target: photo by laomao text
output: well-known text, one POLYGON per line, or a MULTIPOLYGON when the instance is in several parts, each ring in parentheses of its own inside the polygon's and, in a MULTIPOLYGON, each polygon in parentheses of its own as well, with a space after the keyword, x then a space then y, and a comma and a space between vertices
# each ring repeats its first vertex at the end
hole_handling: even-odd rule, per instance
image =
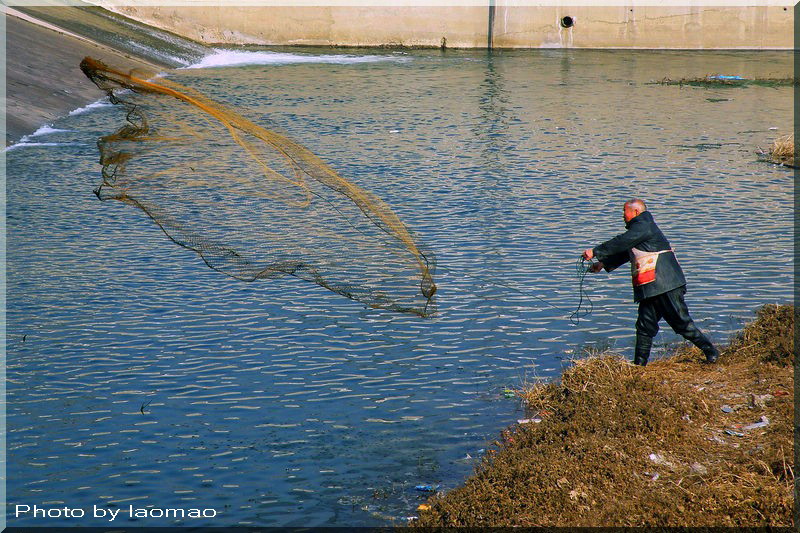
POLYGON ((192 508, 138 508, 131 505, 126 508, 111 509, 95 505, 89 510, 83 508, 59 507, 42 507, 35 505, 16 504, 15 509, 15 517, 54 518, 86 518, 90 517, 106 519, 110 522, 116 520, 121 512, 123 518, 173 518, 177 519, 212 518, 217 517, 217 510, 209 508, 204 509, 192 508))

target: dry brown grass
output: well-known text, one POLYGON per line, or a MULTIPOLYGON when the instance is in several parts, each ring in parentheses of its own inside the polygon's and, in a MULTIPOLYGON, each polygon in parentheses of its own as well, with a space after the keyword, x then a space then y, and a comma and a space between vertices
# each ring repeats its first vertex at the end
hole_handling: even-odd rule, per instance
POLYGON ((792 525, 793 485, 793 348, 794 306, 766 306, 727 348, 716 365, 702 365, 703 355, 695 348, 682 347, 673 356, 638 368, 617 355, 600 355, 581 360, 564 372, 560 383, 540 384, 524 393, 530 409, 538 411, 543 422, 518 425, 505 431, 463 486, 448 493, 435 496, 413 525, 426 527, 573 526, 786 526, 792 525), (770 422, 766 427, 748 430, 742 429, 766 415, 770 422), (729 435, 726 430, 745 435, 729 435))
POLYGON ((790 134, 779 138, 775 140, 771 148, 766 152, 760 148, 756 151, 762 160, 776 164, 780 164, 794 168, 795 165, 794 160, 795 145, 794 140, 794 134, 790 134))
POLYGON ((776 139, 773 146, 770 150, 770 154, 773 160, 788 163, 792 165, 794 164, 794 134, 793 134, 776 139))

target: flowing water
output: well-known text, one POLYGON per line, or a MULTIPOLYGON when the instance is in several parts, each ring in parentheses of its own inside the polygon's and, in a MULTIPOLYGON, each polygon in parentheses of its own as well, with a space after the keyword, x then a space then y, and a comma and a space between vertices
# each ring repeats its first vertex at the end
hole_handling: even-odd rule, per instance
MULTIPOLYGON (((647 84, 650 80, 720 74, 769 77, 792 76, 790 52, 642 52, 554 50, 485 53, 449 51, 381 52, 246 49, 210 54, 193 68, 173 71, 170 76, 305 144, 344 176, 384 199, 437 257, 438 314, 430 319, 371 309, 294 278, 244 284, 211 270, 194 253, 174 245, 141 211, 117 202, 100 202, 91 192, 100 182, 95 139, 121 126, 121 111, 102 102, 61 119, 7 151, 8 245, 8 525, 105 525, 109 518, 91 518, 92 506, 122 510, 114 525, 378 525, 412 516, 424 495, 414 490, 417 483, 457 487, 498 431, 526 414, 503 390, 540 379, 555 379, 570 359, 593 347, 611 347, 630 357, 635 313, 626 268, 585 278, 595 311, 574 326, 568 318, 579 302, 575 262, 582 250, 623 231, 621 204, 631 196, 643 197, 676 251, 689 281, 688 304, 699 327, 723 344, 761 304, 792 302, 792 172, 756 161, 754 150, 792 130, 792 87, 695 88, 647 84), (131 518, 128 507, 215 509, 216 518, 131 518), (85 518, 13 517, 16 504, 86 509, 85 518)), ((654 355, 680 340, 664 325, 654 355)))

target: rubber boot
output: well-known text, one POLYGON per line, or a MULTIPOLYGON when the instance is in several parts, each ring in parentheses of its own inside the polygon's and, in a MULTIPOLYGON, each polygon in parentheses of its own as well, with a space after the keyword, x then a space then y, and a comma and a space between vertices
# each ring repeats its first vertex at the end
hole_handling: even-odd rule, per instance
POLYGON ((647 364, 649 357, 652 344, 652 338, 645 335, 637 334, 636 337, 634 360, 634 364, 644 366, 647 364))
POLYGON ((711 364, 716 363, 719 356, 719 352, 717 349, 706 336, 701 333, 699 335, 700 339, 691 339, 695 345, 702 351, 706 358, 706 363, 711 364))
POLYGON ((706 357, 706 364, 712 364, 716 363, 719 357, 719 352, 717 348, 713 344, 709 343, 707 347, 703 347, 706 349, 701 349, 706 357))
POLYGON ((719 352, 707 336, 698 329, 690 319, 682 330, 675 329, 676 331, 702 351, 706 358, 706 363, 711 364, 715 363, 719 357, 719 352))

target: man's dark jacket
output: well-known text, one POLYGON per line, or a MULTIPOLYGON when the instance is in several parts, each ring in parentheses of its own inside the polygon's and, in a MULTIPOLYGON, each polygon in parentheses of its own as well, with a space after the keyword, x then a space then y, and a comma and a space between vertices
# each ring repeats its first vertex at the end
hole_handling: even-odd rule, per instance
MULTIPOLYGON (((652 216, 648 211, 644 211, 626 223, 627 231, 601 244, 593 249, 594 256, 604 264, 604 268, 609 272, 632 259, 633 255, 631 251, 633 247, 645 252, 654 252, 668 250, 672 247, 656 224, 652 216)), ((673 252, 666 252, 658 256, 656 267, 656 276, 654 281, 633 288, 635 302, 661 294, 685 285, 686 281, 681 268, 673 252)))

